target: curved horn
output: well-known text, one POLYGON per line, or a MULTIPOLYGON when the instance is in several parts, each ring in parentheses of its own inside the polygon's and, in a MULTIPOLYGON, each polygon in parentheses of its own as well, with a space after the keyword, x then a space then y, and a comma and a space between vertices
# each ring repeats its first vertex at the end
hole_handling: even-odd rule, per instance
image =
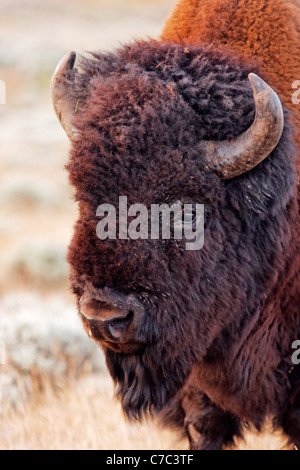
POLYGON ((284 123, 284 118, 282 106, 279 98, 275 91, 256 74, 250 73, 248 77, 250 81, 254 94, 256 109, 255 119, 250 128, 235 139, 216 142, 217 141, 205 141, 201 143, 201 148, 204 152, 205 158, 209 167, 222 179, 229 179, 242 174, 252 169, 261 162, 274 150, 280 139, 283 131, 284 123))
POLYGON ((76 52, 70 52, 62 58, 57 66, 51 81, 51 94, 54 108, 60 122, 66 133, 70 139, 74 138, 78 133, 77 129, 72 126, 72 117, 76 111, 77 101, 72 92, 72 88, 74 84, 75 75, 77 71, 74 67, 76 56, 76 52))

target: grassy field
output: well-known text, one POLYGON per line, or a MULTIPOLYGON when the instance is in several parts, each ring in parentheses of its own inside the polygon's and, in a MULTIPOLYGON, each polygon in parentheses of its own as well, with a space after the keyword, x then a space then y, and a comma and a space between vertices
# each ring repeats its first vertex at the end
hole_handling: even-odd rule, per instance
MULTIPOLYGON (((111 50, 134 38, 158 37, 164 21, 174 6, 176 0, 65 0, 0 0, 0 79, 6 83, 6 104, 0 106, 0 344, 5 346, 5 364, 0 364, 0 449, 187 449, 187 442, 172 432, 160 429, 156 423, 132 424, 127 423, 118 404, 113 397, 113 387, 106 370, 102 354, 86 336, 77 317, 67 278, 68 268, 64 259, 77 211, 64 167, 67 160, 68 140, 59 125, 52 109, 49 90, 51 76, 61 56, 68 51, 111 50)), ((281 440, 265 434, 261 439, 249 433, 246 444, 240 444, 240 448, 280 449, 283 444, 281 440)))

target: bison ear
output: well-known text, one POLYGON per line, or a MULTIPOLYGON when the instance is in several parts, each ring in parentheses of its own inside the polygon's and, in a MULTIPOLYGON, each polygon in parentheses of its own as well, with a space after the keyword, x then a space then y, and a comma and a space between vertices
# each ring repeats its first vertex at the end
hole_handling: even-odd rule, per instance
POLYGON ((214 141, 205 141, 201 143, 201 147, 208 166, 222 179, 229 179, 240 175, 252 169, 265 159, 274 149, 277 145, 281 137, 284 126, 284 116, 282 106, 279 98, 275 91, 257 75, 250 73, 249 78, 253 90, 256 109, 255 119, 250 128, 235 139, 216 142, 214 141))
POLYGON ((79 133, 72 123, 73 117, 76 111, 77 103, 77 99, 75 93, 75 78, 77 70, 74 66, 76 58, 76 52, 70 52, 61 59, 57 66, 51 81, 51 93, 54 109, 63 128, 70 139, 73 139, 77 137, 79 133))

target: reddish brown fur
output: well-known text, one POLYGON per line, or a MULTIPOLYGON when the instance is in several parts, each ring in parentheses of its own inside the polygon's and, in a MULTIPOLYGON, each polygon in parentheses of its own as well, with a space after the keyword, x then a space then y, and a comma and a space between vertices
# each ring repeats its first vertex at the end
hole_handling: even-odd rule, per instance
MULTIPOLYGON (((263 71, 270 77, 269 81, 277 91, 287 107, 295 113, 295 126, 297 130, 297 143, 300 149, 300 105, 293 104, 292 99, 293 90, 292 85, 295 80, 300 80, 300 0, 180 0, 173 13, 166 23, 161 38, 176 42, 184 41, 190 44, 212 44, 230 47, 236 53, 260 59, 263 71)), ((300 172, 300 156, 298 166, 300 172)))
MULTIPOLYGON (((200 2, 185 0, 176 10, 162 36, 176 42, 161 41, 135 42, 111 54, 95 53, 92 59, 82 59, 82 68, 70 92, 79 104, 73 123, 80 133, 80 140, 73 139, 68 169, 79 205, 79 217, 69 252, 72 286, 80 308, 82 296, 94 299, 113 294, 120 298, 131 295, 144 307, 146 314, 134 326, 136 333, 133 337, 144 344, 137 354, 116 350, 105 342, 98 325, 87 320, 85 325, 92 336, 104 349, 108 368, 117 386, 117 393, 128 416, 133 419, 161 412, 163 421, 184 428, 193 449, 219 449, 242 434, 242 425, 249 423, 260 429, 266 417, 271 417, 275 429, 282 428, 293 443, 300 448, 300 364, 297 368, 291 359, 293 341, 300 337, 300 232, 293 127, 287 112, 283 135, 274 151, 259 165, 239 177, 224 181, 209 169, 199 143, 205 139, 216 140, 231 139, 248 129, 253 121, 255 109, 248 74, 254 72, 265 78, 268 74, 291 109, 292 82, 297 79, 294 34, 293 21, 277 9, 271 18, 267 13, 271 0, 264 2, 211 1, 201 8, 200 2), (154 202, 185 200, 200 201, 206 205, 204 248, 198 251, 186 251, 181 241, 170 239, 164 243, 154 240, 100 240, 96 234, 98 204, 105 202, 118 204, 119 195, 127 195, 129 203, 143 202, 148 208, 154 202), (264 70, 252 63, 252 59, 262 58, 264 70), (276 20, 273 28, 260 24, 264 15, 267 25, 276 20), (253 57, 245 63, 245 56, 250 53, 253 57), (232 52, 225 51, 223 46, 231 46, 232 52), (217 46, 208 47, 213 40, 217 46)), ((291 12, 296 4, 284 7, 284 1, 273 0, 272 4, 291 12)))

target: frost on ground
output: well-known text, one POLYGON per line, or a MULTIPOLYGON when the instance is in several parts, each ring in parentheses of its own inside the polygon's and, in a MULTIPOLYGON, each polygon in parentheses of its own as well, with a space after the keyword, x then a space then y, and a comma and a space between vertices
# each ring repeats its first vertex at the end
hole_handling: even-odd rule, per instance
POLYGON ((46 298, 40 295, 26 292, 15 292, 4 296, 0 300, 0 337, 2 348, 2 360, 5 364, 0 365, 0 406, 5 403, 13 405, 21 404, 29 398, 32 393, 36 393, 38 387, 41 392, 45 386, 50 384, 54 389, 60 388, 86 374, 97 372, 106 374, 103 354, 96 344, 91 341, 84 331, 74 305, 58 294, 48 295, 46 298))

